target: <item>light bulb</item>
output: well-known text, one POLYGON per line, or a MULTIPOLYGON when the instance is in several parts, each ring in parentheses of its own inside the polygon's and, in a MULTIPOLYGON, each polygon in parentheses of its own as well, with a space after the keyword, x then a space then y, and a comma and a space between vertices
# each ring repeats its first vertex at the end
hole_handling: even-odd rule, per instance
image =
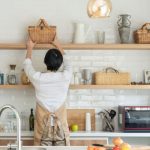
POLYGON ((87 10, 88 14, 89 17, 94 18, 109 17, 112 7, 111 2, 110 0, 90 0, 88 4, 87 10))

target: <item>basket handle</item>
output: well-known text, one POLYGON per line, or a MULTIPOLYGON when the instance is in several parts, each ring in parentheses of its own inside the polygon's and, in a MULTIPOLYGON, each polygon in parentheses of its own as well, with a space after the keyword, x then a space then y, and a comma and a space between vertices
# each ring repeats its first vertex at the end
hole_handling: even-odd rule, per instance
POLYGON ((118 73, 120 72, 112 67, 107 67, 105 70, 107 74, 109 70, 110 70, 116 73, 118 73))
POLYGON ((40 19, 39 23, 38 23, 37 27, 41 27, 46 26, 44 27, 49 27, 48 23, 43 19, 40 19))
POLYGON ((147 23, 143 25, 142 28, 142 29, 146 30, 150 30, 150 23, 147 23))

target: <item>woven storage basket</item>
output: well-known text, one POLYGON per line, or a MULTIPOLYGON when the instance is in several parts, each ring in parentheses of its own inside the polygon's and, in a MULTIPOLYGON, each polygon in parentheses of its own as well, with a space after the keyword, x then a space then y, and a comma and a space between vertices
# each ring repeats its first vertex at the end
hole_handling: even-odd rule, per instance
POLYGON ((98 85, 129 85, 131 83, 130 74, 126 72, 123 73, 119 72, 116 70, 112 68, 106 68, 106 72, 96 72, 95 75, 95 84, 98 85), (112 70, 115 72, 108 72, 108 70, 112 70))
POLYGON ((44 19, 40 19, 39 24, 36 26, 29 26, 28 28, 28 32, 30 37, 32 41, 36 42, 38 44, 46 44, 51 43, 54 39, 56 35, 56 26, 48 26, 48 25, 44 19))
POLYGON ((142 28, 134 32, 134 39, 136 43, 141 44, 150 44, 150 23, 147 23, 143 25, 142 28))

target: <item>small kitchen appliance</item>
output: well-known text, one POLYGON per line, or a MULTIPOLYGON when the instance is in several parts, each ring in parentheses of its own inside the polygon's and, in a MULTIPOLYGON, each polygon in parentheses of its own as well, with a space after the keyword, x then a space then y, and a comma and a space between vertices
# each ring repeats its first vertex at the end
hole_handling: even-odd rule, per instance
POLYGON ((125 132, 150 132, 150 106, 119 106, 118 109, 118 121, 120 130, 124 131, 125 132))

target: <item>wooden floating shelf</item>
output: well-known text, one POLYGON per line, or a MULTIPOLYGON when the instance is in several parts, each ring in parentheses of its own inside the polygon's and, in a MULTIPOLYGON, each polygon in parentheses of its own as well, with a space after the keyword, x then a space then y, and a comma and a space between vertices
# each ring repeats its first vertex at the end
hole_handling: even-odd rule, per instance
POLYGON ((150 85, 70 85, 70 89, 150 89, 150 85))
MULTIPOLYGON (((150 85, 70 85, 70 89, 74 90, 83 89, 132 89, 130 90, 138 89, 142 90, 143 88, 143 90, 150 89, 150 85)), ((32 85, 0 85, 0 88, 3 89, 20 89, 32 87, 32 85)))
POLYGON ((23 85, 19 84, 21 85, 0 85, 0 88, 3 89, 20 89, 32 87, 32 85, 23 85))
MULTIPOLYGON (((87 44, 89 43, 83 44, 73 44, 69 43, 67 44, 62 44, 62 47, 66 50, 107 50, 111 49, 118 50, 127 50, 132 49, 132 50, 149 49, 150 51, 150 44, 87 44)), ((16 49, 17 50, 26 49, 26 44, 22 43, 0 43, 0 49, 7 49, 12 50, 16 49)), ((36 44, 35 49, 39 50, 44 49, 48 49, 52 47, 52 45, 48 44, 36 44)))

